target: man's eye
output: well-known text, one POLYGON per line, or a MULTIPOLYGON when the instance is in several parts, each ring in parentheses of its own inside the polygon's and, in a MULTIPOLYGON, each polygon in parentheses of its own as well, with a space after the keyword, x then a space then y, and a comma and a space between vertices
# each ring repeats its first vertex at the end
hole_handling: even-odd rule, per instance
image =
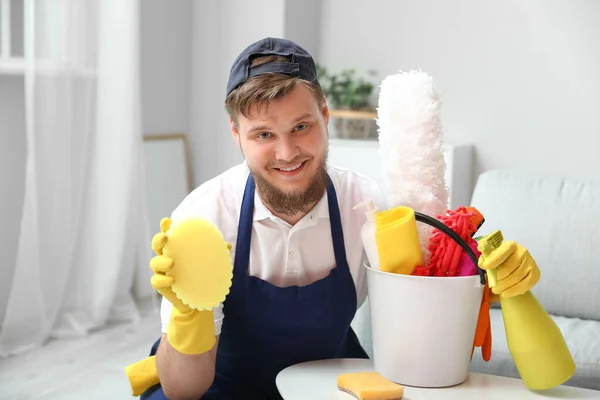
POLYGON ((266 139, 270 137, 270 134, 267 132, 262 132, 257 135, 257 138, 262 139, 266 139))
POLYGON ((299 131, 300 131, 304 130, 308 128, 308 125, 306 124, 300 124, 296 126, 296 130, 299 131))

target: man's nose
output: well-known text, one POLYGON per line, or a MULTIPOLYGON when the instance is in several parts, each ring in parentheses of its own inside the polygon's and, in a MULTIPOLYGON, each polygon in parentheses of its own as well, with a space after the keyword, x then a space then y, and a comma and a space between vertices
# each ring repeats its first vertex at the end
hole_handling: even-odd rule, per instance
POLYGON ((299 148, 293 139, 289 137, 284 136, 278 141, 277 150, 276 156, 278 160, 286 162, 291 162, 300 152, 299 148))

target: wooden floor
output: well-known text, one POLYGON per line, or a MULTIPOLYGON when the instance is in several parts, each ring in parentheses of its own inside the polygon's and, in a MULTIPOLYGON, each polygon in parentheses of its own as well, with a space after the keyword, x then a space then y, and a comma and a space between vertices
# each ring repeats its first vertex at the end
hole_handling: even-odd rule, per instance
POLYGON ((121 324, 96 332, 85 338, 73 340, 52 341, 41 348, 12 358, 0 359, 0 400, 44 400, 53 399, 60 400, 83 399, 89 400, 100 399, 105 400, 134 399, 131 394, 129 383, 124 372, 124 367, 147 356, 151 345, 158 337, 160 330, 159 316, 157 311, 145 312, 140 324, 121 324))

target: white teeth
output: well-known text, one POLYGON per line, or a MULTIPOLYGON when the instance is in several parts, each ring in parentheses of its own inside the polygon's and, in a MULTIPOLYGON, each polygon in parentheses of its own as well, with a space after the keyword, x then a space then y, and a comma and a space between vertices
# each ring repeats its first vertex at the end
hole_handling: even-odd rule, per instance
POLYGON ((289 172, 297 169, 303 164, 299 164, 295 166, 290 168, 280 168, 280 170, 287 172, 289 172))

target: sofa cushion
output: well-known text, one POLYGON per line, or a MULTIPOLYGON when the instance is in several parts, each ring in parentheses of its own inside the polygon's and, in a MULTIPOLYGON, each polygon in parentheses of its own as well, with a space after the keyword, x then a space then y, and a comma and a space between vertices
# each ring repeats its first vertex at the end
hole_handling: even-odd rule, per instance
POLYGON ((478 178, 471 203, 485 216, 485 222, 477 234, 486 234, 498 229, 502 230, 505 240, 514 240, 526 247, 535 259, 541 271, 541 279, 532 291, 548 312, 557 315, 600 320, 600 231, 600 183, 502 170, 483 172, 478 178))
MULTIPOLYGON (((568 380, 565 385, 581 387, 600 390, 600 322, 596 321, 556 316, 551 316, 561 330, 576 364, 576 371, 573 377, 568 380)), ((490 313, 492 328, 492 352, 491 359, 486 363, 482 358, 479 347, 475 351, 471 362, 470 371, 519 378, 520 376, 508 349, 501 309, 491 309, 490 313)))

